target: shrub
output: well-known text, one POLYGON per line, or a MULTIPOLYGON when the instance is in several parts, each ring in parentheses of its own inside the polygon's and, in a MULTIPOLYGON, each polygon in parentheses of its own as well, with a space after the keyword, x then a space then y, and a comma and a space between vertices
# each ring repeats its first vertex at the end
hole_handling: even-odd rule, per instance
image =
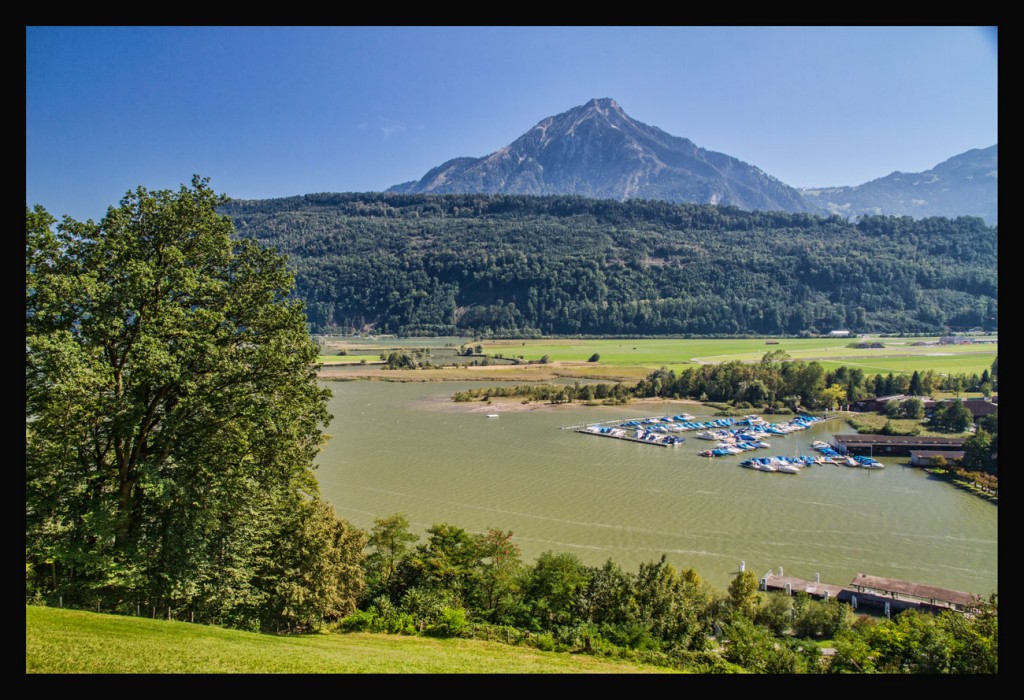
POLYGON ((424 631, 426 635, 440 637, 461 637, 468 636, 470 627, 466 617, 466 613, 464 609, 460 608, 446 607, 441 612, 440 619, 424 631))
POLYGON ((339 630, 345 632, 350 632, 371 631, 375 625, 376 616, 373 612, 358 610, 339 621, 338 626, 339 630))
POLYGON ((550 633, 544 633, 532 635, 525 641, 528 645, 536 648, 542 651, 554 651, 556 647, 556 644, 554 639, 550 633))

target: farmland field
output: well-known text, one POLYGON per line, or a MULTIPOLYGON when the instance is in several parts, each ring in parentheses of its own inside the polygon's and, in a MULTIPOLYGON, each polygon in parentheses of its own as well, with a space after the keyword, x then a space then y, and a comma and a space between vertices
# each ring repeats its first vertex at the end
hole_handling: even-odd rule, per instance
MULTIPOLYGON (((678 338, 604 339, 549 338, 532 340, 472 340, 464 338, 390 338, 366 339, 332 338, 329 347, 343 348, 351 354, 322 361, 358 362, 361 357, 369 362, 379 361, 379 353, 390 348, 430 347, 433 353, 451 353, 463 344, 481 345, 482 356, 510 358, 536 362, 547 356, 547 370, 561 376, 576 376, 615 380, 637 380, 661 366, 677 370, 696 364, 715 364, 729 361, 758 362, 766 352, 783 351, 795 360, 817 361, 829 370, 842 366, 862 368, 866 374, 909 373, 931 369, 937 373, 979 373, 991 367, 999 349, 994 337, 984 338, 993 342, 956 345, 939 345, 937 337, 882 337, 865 340, 884 346, 879 348, 858 348, 849 346, 862 340, 847 338, 792 338, 682 339, 678 338), (587 362, 595 353, 600 357, 597 362, 587 362)), ((504 374, 496 368, 474 367, 473 378, 481 378, 488 373, 504 374)))

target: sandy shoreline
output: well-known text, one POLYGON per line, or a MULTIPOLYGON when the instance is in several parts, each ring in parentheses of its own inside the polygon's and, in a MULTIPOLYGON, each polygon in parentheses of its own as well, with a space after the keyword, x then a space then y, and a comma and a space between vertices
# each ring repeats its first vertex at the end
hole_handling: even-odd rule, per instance
POLYGON ((633 376, 627 371, 605 375, 593 372, 594 365, 586 363, 551 363, 543 365, 507 365, 433 368, 410 370, 388 370, 378 365, 324 364, 317 373, 319 379, 326 381, 378 380, 400 382, 490 381, 504 384, 509 382, 536 383, 576 379, 611 383, 635 383, 654 370, 644 368, 633 376))
MULTIPOLYGON (((536 411, 554 411, 589 406, 583 403, 552 403, 540 401, 531 401, 525 404, 522 399, 511 397, 491 397, 489 402, 477 400, 466 402, 456 402, 438 398, 432 399, 427 402, 434 409, 465 413, 486 414, 497 414, 536 411)), ((639 408, 652 407, 652 412, 660 412, 653 407, 666 406, 701 406, 700 401, 651 398, 631 400, 628 404, 619 405, 628 408, 639 408)), ((604 404, 596 403, 594 407, 604 406, 604 404)))

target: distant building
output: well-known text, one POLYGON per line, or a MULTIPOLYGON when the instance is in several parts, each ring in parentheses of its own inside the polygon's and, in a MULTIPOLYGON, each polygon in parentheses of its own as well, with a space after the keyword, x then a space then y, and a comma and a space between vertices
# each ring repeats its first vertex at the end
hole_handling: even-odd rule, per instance
POLYGON ((894 400, 901 403, 910 398, 919 398, 926 412, 930 411, 934 406, 936 402, 929 397, 925 396, 913 397, 901 394, 887 396, 875 397, 854 401, 850 406, 850 410, 858 412, 883 412, 888 402, 894 400))
POLYGON ((897 601, 916 604, 921 608, 939 610, 948 609, 960 612, 971 612, 980 608, 981 598, 975 594, 876 576, 857 574, 850 585, 859 595, 876 597, 881 600, 897 601))
POLYGON ((889 436, 874 434, 838 434, 833 437, 835 449, 842 454, 862 455, 867 454, 877 458, 881 456, 910 456, 912 451, 962 451, 964 438, 913 436, 889 436))
POLYGON ((982 398, 967 398, 963 399, 948 399, 945 401, 961 401, 971 412, 975 420, 981 416, 989 415, 997 412, 998 406, 995 402, 982 398))
POLYGON ((964 451, 950 450, 946 451, 930 450, 912 450, 910 453, 911 465, 917 467, 923 467, 932 466, 936 457, 940 456, 947 461, 947 463, 961 460, 964 455, 964 451))
POLYGON ((831 330, 828 335, 831 337, 847 337, 851 335, 851 331, 847 330, 831 330))

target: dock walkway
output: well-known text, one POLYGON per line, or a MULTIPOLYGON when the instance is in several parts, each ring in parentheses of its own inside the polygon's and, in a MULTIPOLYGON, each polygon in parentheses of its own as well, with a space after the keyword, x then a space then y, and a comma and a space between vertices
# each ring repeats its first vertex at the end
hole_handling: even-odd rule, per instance
POLYGON ((781 566, 777 575, 772 569, 759 578, 759 590, 782 592, 793 595, 801 591, 820 600, 835 599, 851 605, 855 611, 859 607, 873 608, 884 612, 886 616, 908 609, 914 609, 935 612, 950 610, 967 613, 974 611, 980 602, 980 597, 974 594, 957 591, 881 577, 858 574, 848 586, 823 583, 818 580, 812 581, 784 575, 781 566))

